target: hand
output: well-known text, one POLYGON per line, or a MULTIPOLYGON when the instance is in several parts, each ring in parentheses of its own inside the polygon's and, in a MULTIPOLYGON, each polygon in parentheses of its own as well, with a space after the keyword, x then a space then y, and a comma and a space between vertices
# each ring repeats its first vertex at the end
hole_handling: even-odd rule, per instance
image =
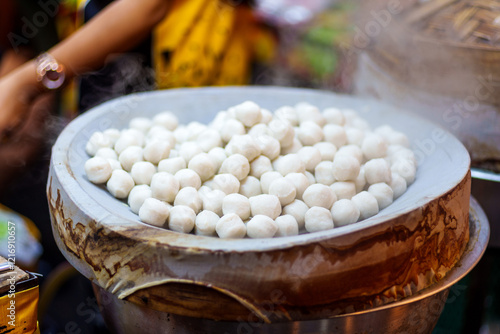
POLYGON ((5 142, 12 136, 14 132, 22 126, 24 120, 27 118, 30 107, 34 98, 41 93, 37 88, 34 71, 30 74, 30 63, 27 64, 3 77, 0 80, 0 142, 5 142))

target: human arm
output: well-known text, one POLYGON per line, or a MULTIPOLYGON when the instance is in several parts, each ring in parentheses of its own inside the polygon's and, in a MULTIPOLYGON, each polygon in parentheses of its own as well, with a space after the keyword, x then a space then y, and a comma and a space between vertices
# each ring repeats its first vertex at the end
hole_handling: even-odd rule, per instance
MULTIPOLYGON (((64 65, 67 79, 96 69, 103 65, 110 56, 117 55, 132 48, 145 38, 152 29, 167 13, 169 0, 121 0, 114 2, 108 6, 92 20, 72 35, 48 51, 59 63, 64 65)), ((0 138, 3 131, 18 125, 27 112, 29 104, 38 96, 44 92, 44 87, 36 80, 36 66, 34 61, 29 61, 0 79, 0 138)))

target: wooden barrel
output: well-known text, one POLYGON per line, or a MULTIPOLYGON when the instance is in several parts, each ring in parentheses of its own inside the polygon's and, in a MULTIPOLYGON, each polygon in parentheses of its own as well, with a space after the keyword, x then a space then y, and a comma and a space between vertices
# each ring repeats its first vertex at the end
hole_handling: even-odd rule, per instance
POLYGON ((184 316, 230 321, 276 322, 320 319, 386 304, 410 296, 442 279, 461 257, 469 238, 468 217, 470 189, 469 156, 464 146, 448 132, 418 117, 377 102, 312 90, 270 87, 233 87, 168 90, 127 96, 101 105, 76 119, 62 133, 53 148, 47 192, 55 240, 68 261, 96 285, 117 297, 152 309, 184 316), (281 106, 307 101, 321 108, 333 106, 357 110, 373 127, 388 124, 408 135, 419 164, 416 180, 400 198, 375 216, 358 223, 326 231, 281 238, 231 240, 177 233, 141 223, 123 202, 114 198, 104 189, 91 184, 84 175, 83 164, 88 157, 84 149, 87 140, 93 132, 111 127, 124 128, 134 116, 151 116, 163 110, 176 112, 182 124, 194 120, 206 123, 219 111, 246 100, 253 100, 263 107, 273 110, 281 106))

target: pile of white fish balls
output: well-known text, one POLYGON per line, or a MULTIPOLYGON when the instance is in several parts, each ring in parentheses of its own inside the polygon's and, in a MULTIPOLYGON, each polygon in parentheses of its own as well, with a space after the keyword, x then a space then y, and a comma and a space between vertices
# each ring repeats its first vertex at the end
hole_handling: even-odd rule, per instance
POLYGON ((127 200, 131 210, 145 223, 179 232, 224 238, 266 238, 296 235, 300 233, 322 231, 354 223, 375 215, 404 193, 415 177, 417 164, 406 135, 386 125, 374 129, 353 110, 333 108, 322 110, 308 103, 281 107, 272 113, 249 100, 224 111, 220 111, 208 125, 194 122, 179 126, 177 117, 170 111, 161 112, 152 118, 137 117, 131 120, 127 129, 111 129, 93 133, 86 145, 86 151, 92 157, 85 162, 85 171, 89 180, 96 184, 104 184, 110 193, 117 198, 127 200))

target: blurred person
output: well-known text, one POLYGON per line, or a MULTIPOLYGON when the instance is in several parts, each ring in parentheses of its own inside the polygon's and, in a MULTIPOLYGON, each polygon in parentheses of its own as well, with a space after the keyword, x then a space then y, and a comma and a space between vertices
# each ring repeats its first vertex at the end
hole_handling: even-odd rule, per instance
MULTIPOLYGON (((155 86, 159 88, 235 84, 244 84, 248 82, 253 54, 252 48, 259 43, 259 38, 264 36, 255 21, 247 2, 232 3, 215 0, 206 1, 202 0, 146 0, 139 2, 131 0, 111 1, 95 0, 86 3, 85 11, 93 5, 100 12, 73 34, 36 59, 29 61, 0 79, 0 134, 4 138, 21 123, 34 99, 50 89, 59 89, 62 85, 77 76, 92 72, 140 44, 151 36, 152 45, 150 49, 153 63, 155 86), (58 70, 45 71, 43 67, 48 64, 58 70)), ((119 78, 108 78, 113 84, 120 83, 119 78)))

